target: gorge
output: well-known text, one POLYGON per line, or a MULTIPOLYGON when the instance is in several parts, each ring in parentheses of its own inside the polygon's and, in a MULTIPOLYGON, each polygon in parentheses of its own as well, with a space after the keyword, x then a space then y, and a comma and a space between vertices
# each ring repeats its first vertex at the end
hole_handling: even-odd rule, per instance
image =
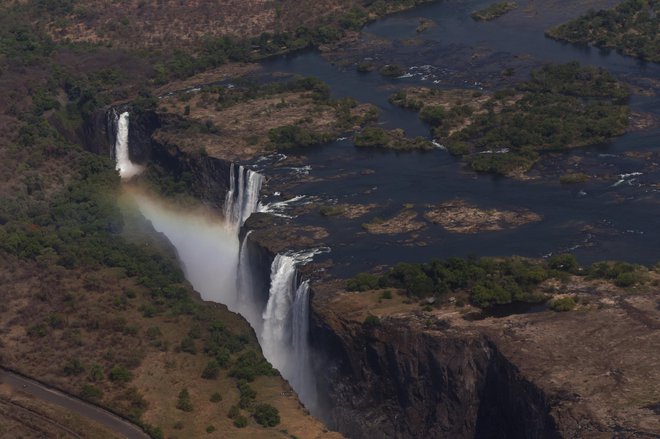
MULTIPOLYGON (((520 0, 518 7, 489 22, 474 21, 470 13, 489 6, 493 0, 282 1, 120 2, 30 0, 0 4, 0 285, 0 368, 93 408, 109 410, 153 439, 210 438, 254 439, 581 438, 660 439, 660 265, 658 261, 660 201, 660 66, 601 48, 563 43, 544 37, 544 32, 593 8, 611 8, 615 0, 520 0)), ((56 410, 4 381, 0 387, 0 435, 43 436, 70 429, 73 437, 115 438, 117 434, 92 432, 67 405, 56 410)), ((657 16, 638 13, 647 25, 657 23, 657 16)), ((645 27, 649 42, 658 34, 645 27)), ((625 1, 646 9, 646 2, 625 1)))
MULTIPOLYGON (((302 402, 314 415, 319 416, 316 392, 315 373, 311 367, 309 343, 309 282, 298 277, 297 266, 312 261, 315 251, 275 255, 272 261, 267 289, 259 291, 252 280, 254 274, 264 267, 251 267, 248 242, 250 233, 245 233, 241 242, 239 235, 242 226, 249 216, 260 209, 259 197, 264 177, 249 168, 231 163, 224 205, 219 207, 225 216, 180 211, 168 205, 167 201, 126 186, 126 193, 144 217, 153 224, 155 230, 165 235, 175 248, 187 279, 205 300, 221 303, 245 317, 256 333, 265 356, 293 386, 302 402)), ((129 112, 122 112, 118 117, 115 148, 117 167, 123 180, 129 181, 143 169, 131 161, 128 140, 129 112)))

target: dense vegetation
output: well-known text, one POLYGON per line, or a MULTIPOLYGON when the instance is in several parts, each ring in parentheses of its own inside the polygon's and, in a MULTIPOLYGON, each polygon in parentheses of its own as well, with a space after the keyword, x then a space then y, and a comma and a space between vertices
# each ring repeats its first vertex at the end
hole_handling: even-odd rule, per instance
MULTIPOLYGON (((392 102, 418 109, 421 118, 433 126, 434 135, 445 143, 451 153, 464 157, 475 171, 506 174, 528 171, 539 158, 539 153, 545 150, 558 150, 595 144, 624 133, 628 124, 629 109, 626 105, 628 90, 606 71, 591 67, 581 67, 576 62, 563 65, 548 65, 531 73, 531 80, 520 84, 514 88, 498 91, 479 106, 457 103, 448 109, 444 106, 426 105, 422 102, 406 100, 406 91, 399 92, 391 98, 392 102)), ((429 95, 432 100, 443 91, 433 90, 429 95)))
MULTIPOLYGON (((85 151, 80 147, 84 121, 111 101, 127 98, 126 89, 136 81, 104 63, 73 68, 60 61, 70 55, 71 48, 53 42, 44 31, 28 25, 27 12, 33 7, 55 12, 60 2, 65 11, 68 2, 41 1, 2 6, 0 17, 0 109, 2 113, 0 148, 0 259, 4 268, 0 273, 5 287, 2 311, 3 331, 17 330, 17 348, 2 342, 3 365, 40 378, 90 401, 110 408, 141 425, 155 438, 164 437, 162 430, 142 423, 142 415, 151 408, 149 402, 160 396, 185 410, 195 410, 188 389, 168 389, 169 394, 149 394, 136 377, 149 355, 188 356, 198 359, 185 362, 191 380, 234 381, 278 374, 262 356, 246 322, 223 309, 201 303, 185 279, 173 252, 140 221, 122 213, 117 202, 121 184, 112 159, 85 151)), ((136 111, 153 109, 156 101, 146 90, 135 99, 136 111)), ((324 87, 310 82, 293 86, 324 93, 324 87)), ((171 364, 157 364, 158 373, 171 370, 171 364)), ((256 401, 241 409, 254 413, 256 401)))
POLYGON ((495 3, 483 9, 474 12, 470 15, 474 20, 481 21, 490 21, 495 19, 507 13, 508 12, 517 8, 517 4, 514 2, 501 2, 495 3))
POLYGON ((628 55, 655 62, 660 62, 660 1, 654 0, 627 0, 609 10, 592 11, 574 20, 551 29, 546 32, 548 36, 565 41, 577 43, 590 43, 599 47, 612 48, 619 50, 628 55))
POLYGON ((355 147, 371 147, 402 151, 411 150, 429 150, 434 148, 430 141, 422 137, 410 138, 406 136, 403 130, 399 129, 388 131, 382 128, 373 126, 370 126, 365 128, 355 136, 355 147))
MULTIPOLYGON (((467 293, 470 301, 473 305, 484 308, 517 302, 541 302, 547 298, 541 285, 549 279, 565 280, 571 275, 585 276, 592 279, 605 279, 620 287, 627 287, 646 283, 648 269, 638 265, 623 263, 598 262, 589 267, 581 267, 572 255, 564 254, 552 257, 546 261, 535 261, 518 257, 500 258, 463 259, 455 257, 444 260, 434 260, 429 263, 421 264, 400 263, 381 274, 361 273, 348 280, 347 288, 352 291, 362 291, 395 288, 401 290, 409 297, 421 298, 451 294, 467 293)), ((568 300, 558 302, 557 307, 566 307, 568 300)))

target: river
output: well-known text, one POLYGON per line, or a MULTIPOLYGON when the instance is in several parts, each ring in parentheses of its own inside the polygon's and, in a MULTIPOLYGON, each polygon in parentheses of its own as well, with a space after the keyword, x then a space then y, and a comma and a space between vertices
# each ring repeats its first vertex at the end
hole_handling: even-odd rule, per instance
MULTIPOLYGON (((478 174, 464 168, 461 162, 440 149, 424 153, 400 153, 354 148, 349 140, 341 140, 320 147, 294 151, 290 155, 302 156, 307 168, 258 164, 259 170, 271 177, 270 189, 304 197, 299 203, 377 203, 380 207, 356 220, 321 217, 315 212, 299 216, 296 222, 325 226, 332 233, 328 243, 336 274, 347 275, 381 264, 426 261, 434 257, 517 254, 536 258, 570 250, 584 263, 615 258, 649 265, 657 262, 660 237, 656 227, 660 212, 658 190, 660 129, 654 128, 630 133, 606 143, 551 156, 542 162, 543 171, 531 172, 535 179, 524 181, 478 174), (376 217, 389 218, 411 203, 421 215, 427 205, 462 198, 482 208, 528 209, 544 217, 541 221, 510 230, 465 235, 446 232, 439 226, 431 225, 414 237, 366 234, 361 225, 376 217), (578 157, 582 167, 601 178, 583 184, 559 185, 558 175, 572 168, 573 157, 578 157)), ((522 80, 530 70, 547 62, 575 62, 606 68, 623 81, 644 85, 660 78, 660 65, 646 63, 608 51, 560 43, 545 37, 539 23, 519 15, 486 23, 472 21, 468 13, 489 2, 480 1, 438 2, 386 18, 367 27, 361 42, 345 50, 360 58, 385 60, 411 66, 408 77, 389 79, 376 73, 358 73, 354 64, 341 67, 327 60, 344 60, 342 54, 323 56, 315 50, 264 61, 262 76, 284 73, 318 77, 330 85, 333 97, 351 96, 379 107, 383 127, 404 129, 409 136, 429 136, 430 129, 413 112, 390 105, 386 99, 398 88, 411 85, 447 87, 495 88, 507 85, 498 73, 511 65, 522 80), (437 24, 420 36, 416 31, 421 16, 437 24), (388 40, 373 48, 367 42, 377 38, 388 40), (422 40, 415 45, 401 43, 413 38, 422 40), (483 62, 473 61, 474 52, 483 62)), ((632 110, 660 116, 660 99, 656 96, 634 96, 630 103, 632 110)), ((275 195, 265 201, 279 201, 275 195)))

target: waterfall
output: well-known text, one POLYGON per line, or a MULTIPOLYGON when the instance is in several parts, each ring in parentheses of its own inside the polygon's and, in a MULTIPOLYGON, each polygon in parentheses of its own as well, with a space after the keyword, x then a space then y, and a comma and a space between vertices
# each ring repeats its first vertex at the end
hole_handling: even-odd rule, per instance
POLYGON ((129 156, 129 112, 123 112, 118 118, 115 147, 116 168, 119 172, 122 179, 129 179, 142 172, 143 168, 139 165, 132 163, 129 156))
POLYGON ((229 223, 233 225, 235 229, 239 229, 253 212, 257 211, 260 191, 264 180, 264 176, 241 165, 238 166, 238 171, 235 171, 237 167, 233 162, 230 167, 230 176, 229 180, 230 187, 226 195, 224 210, 225 217, 229 223))
POLYGON ((271 266, 271 283, 268 302, 262 316, 263 324, 260 340, 265 356, 280 372, 290 383, 297 393, 301 401, 312 412, 316 407, 316 393, 309 349, 308 335, 309 331, 309 285, 306 280, 298 285, 297 264, 301 261, 295 256, 277 254, 271 266))
POLYGON ((261 312, 257 307, 261 300, 256 287, 253 281, 248 246, 248 239, 252 231, 249 231, 245 236, 240 246, 237 271, 236 276, 236 305, 238 310, 250 323, 256 334, 261 334, 263 324, 261 312))
POLYGON ((311 355, 309 341, 309 283, 306 279, 297 287, 293 302, 292 331, 293 356, 291 359, 294 365, 293 375, 291 378, 291 383, 298 393, 300 398, 307 406, 310 411, 316 412, 317 404, 317 398, 315 380, 311 362, 311 355))

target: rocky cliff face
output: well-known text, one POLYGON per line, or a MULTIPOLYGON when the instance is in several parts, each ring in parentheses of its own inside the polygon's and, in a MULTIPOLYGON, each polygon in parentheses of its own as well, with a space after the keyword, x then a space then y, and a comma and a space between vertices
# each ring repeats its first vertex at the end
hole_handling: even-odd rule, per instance
POLYGON ((207 203, 217 207, 222 207, 229 187, 230 169, 231 163, 214 157, 183 152, 175 145, 160 142, 154 139, 153 135, 155 131, 163 126, 168 116, 163 116, 151 111, 139 112, 132 112, 130 106, 126 106, 95 112, 84 123, 80 135, 82 142, 88 150, 101 155, 114 156, 114 148, 117 125, 114 114, 119 114, 124 111, 131 113, 129 129, 129 152, 131 161, 141 164, 152 163, 164 168, 167 172, 176 177, 180 177, 185 174, 189 178, 192 194, 207 203))
POLYGON ((328 424, 352 439, 371 438, 376 430, 381 438, 559 438, 546 396, 534 385, 521 376, 517 368, 502 355, 492 341, 477 331, 451 328, 445 321, 429 319, 421 314, 387 318, 374 325, 366 325, 331 312, 320 295, 316 293, 312 309, 312 339, 315 346, 324 350, 325 355, 321 386, 327 393, 329 407, 328 424))

